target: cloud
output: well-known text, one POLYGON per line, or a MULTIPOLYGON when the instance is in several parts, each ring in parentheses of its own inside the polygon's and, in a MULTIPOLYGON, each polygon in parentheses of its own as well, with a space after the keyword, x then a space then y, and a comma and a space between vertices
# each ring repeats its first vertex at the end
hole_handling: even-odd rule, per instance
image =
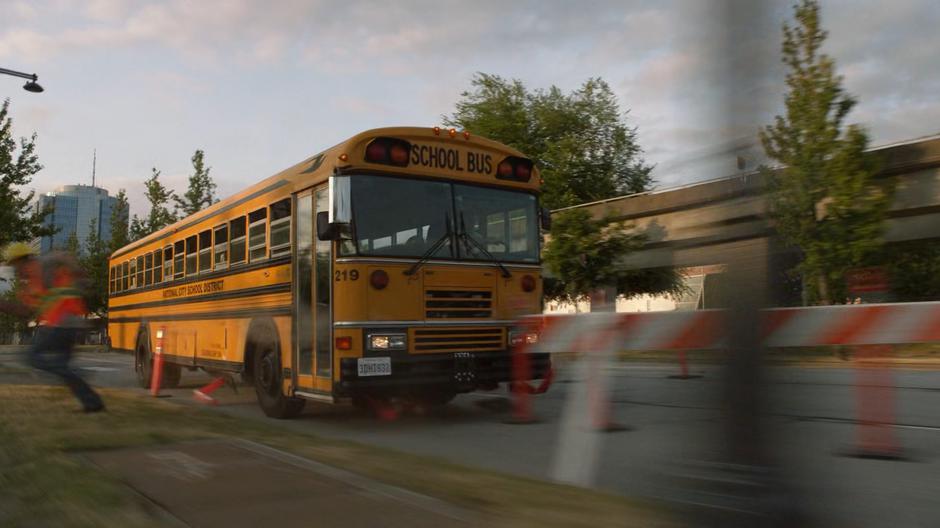
MULTIPOLYGON (((113 65, 117 56, 125 94, 85 93, 72 110, 64 102, 24 120, 44 127, 66 114, 77 124, 87 121, 88 98, 94 98, 106 123, 125 134, 145 121, 150 132, 166 136, 173 146, 206 142, 205 136, 222 137, 218 159, 236 160, 239 150, 224 152, 225 144, 263 143, 258 166, 284 166, 282 143, 274 134, 304 137, 304 149, 316 138, 336 139, 354 125, 370 126, 402 118, 436 124, 441 113, 448 113, 476 70, 522 79, 530 88, 560 87, 573 90, 588 77, 601 76, 612 85, 640 140, 660 182, 676 182, 719 176, 731 171, 741 138, 754 138, 757 129, 781 111, 784 72, 779 60, 780 24, 792 16, 791 2, 756 3, 749 0, 732 0, 725 12, 720 1, 670 0, 655 3, 622 0, 502 2, 498 1, 416 0, 398 3, 291 0, 264 3, 251 0, 168 0, 161 2, 137 0, 52 0, 12 3, 0 25, 0 61, 41 65, 49 80, 72 64, 86 72, 113 65), (279 82, 265 83, 271 74, 279 82)), ((934 0, 906 0, 885 5, 875 0, 830 0, 823 3, 823 25, 830 33, 824 50, 835 58, 846 88, 861 100, 849 120, 868 124, 877 143, 933 133, 940 114, 940 62, 934 57, 940 46, 940 9, 934 0)), ((247 179, 234 160, 231 171, 219 177, 247 179)), ((61 138, 68 134, 60 128, 53 128, 61 138)))

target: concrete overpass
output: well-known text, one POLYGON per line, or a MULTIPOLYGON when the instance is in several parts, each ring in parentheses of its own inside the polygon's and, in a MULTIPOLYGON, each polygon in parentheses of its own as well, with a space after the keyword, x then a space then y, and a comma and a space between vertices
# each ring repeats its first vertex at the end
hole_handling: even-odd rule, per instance
MULTIPOLYGON (((764 178, 756 171, 673 188, 613 198, 574 207, 589 209, 597 218, 611 211, 618 219, 631 221, 638 230, 646 233, 650 239, 646 248, 630 256, 629 264, 636 267, 675 266, 699 266, 724 263, 728 253, 773 236, 773 229, 768 217, 764 178)), ((880 177, 897 179, 896 191, 887 222, 885 235, 888 243, 924 239, 940 239, 940 135, 932 137, 871 149, 883 161, 880 177)))
MULTIPOLYGON (((693 289, 703 288, 704 276, 713 272, 713 266, 727 263, 729 255, 741 252, 765 252, 771 244, 778 244, 768 214, 765 179, 756 171, 678 187, 619 197, 575 206, 588 209, 597 218, 611 211, 617 219, 631 221, 637 230, 647 234, 649 241, 643 250, 631 254, 625 261, 626 265, 636 268, 667 266, 702 267, 701 280, 693 279, 693 289)), ((875 148, 870 150, 882 159, 880 177, 897 179, 895 197, 888 216, 885 237, 889 243, 940 238, 940 135, 875 148)), ((791 262, 782 262, 781 266, 788 268, 796 263, 791 258, 791 262)), ((702 305, 693 299, 686 299, 685 304, 702 305)))

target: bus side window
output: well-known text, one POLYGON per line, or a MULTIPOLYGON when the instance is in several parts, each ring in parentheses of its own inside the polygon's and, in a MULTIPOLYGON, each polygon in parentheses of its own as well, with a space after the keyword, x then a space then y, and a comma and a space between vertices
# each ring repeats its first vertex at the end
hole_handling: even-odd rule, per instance
POLYGON ((228 226, 224 224, 216 227, 214 231, 214 247, 213 251, 214 255, 214 270, 225 269, 228 265, 228 226))
POLYGON ((121 266, 122 270, 122 281, 121 290, 126 292, 129 288, 129 262, 125 261, 121 266))
POLYGON ((144 256, 144 286, 148 286, 152 285, 153 281, 153 257, 152 253, 149 253, 144 256))
POLYGON ((110 295, 115 293, 115 267, 110 267, 109 274, 109 287, 108 291, 110 295))
POLYGON ((174 258, 173 263, 174 273, 173 277, 175 281, 184 277, 184 241, 181 240, 174 243, 174 258))
POLYGON ((134 290, 137 286, 137 274, 136 272, 137 268, 136 263, 136 259, 130 259, 129 262, 130 266, 129 267, 129 288, 134 290))
POLYGON ((201 273, 211 271, 212 253, 212 230, 205 230, 199 234, 199 254, 198 271, 201 273))
POLYGON ((193 235, 185 239, 185 273, 187 277, 196 274, 197 270, 197 235, 193 235))
POLYGON ((163 279, 163 268, 162 257, 163 255, 162 250, 158 249, 153 252, 153 284, 159 284, 163 279))
POLYGON ((267 255, 266 245, 266 224, 267 212, 266 207, 249 213, 248 245, 249 251, 249 262, 253 262, 264 259, 267 255))
POLYGON ((136 287, 141 289, 144 285, 144 260, 143 256, 138 256, 136 259, 136 271, 137 269, 136 278, 136 287))
POLYGON ((169 245, 164 247, 163 252, 163 272, 164 280, 168 281, 172 280, 173 276, 173 249, 171 245, 169 245))
POLYGON ((291 210, 291 200, 288 198, 275 203, 270 206, 270 236, 271 240, 270 255, 273 258, 279 256, 290 254, 290 232, 291 210))
POLYGON ((243 216, 230 221, 230 262, 232 266, 243 263, 246 256, 246 235, 245 220, 247 219, 243 216))

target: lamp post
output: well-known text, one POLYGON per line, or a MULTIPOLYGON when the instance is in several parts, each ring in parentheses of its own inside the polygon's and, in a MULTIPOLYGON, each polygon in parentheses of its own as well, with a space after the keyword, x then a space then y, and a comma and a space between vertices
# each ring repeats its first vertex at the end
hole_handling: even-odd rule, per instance
POLYGON ((37 83, 39 77, 35 74, 29 74, 8 69, 0 68, 0 74, 5 74, 26 79, 28 80, 23 87, 26 91, 37 93, 43 92, 44 90, 42 86, 37 83))

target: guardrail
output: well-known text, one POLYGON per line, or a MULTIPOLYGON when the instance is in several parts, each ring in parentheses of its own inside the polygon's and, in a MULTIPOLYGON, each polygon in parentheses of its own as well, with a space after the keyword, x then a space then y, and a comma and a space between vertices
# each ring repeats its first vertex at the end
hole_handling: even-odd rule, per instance
MULTIPOLYGON (((608 366, 617 351, 673 350, 682 353, 688 350, 710 350, 726 348, 730 314, 722 309, 685 312, 607 313, 541 315, 522 318, 519 326, 540 331, 539 342, 519 345, 514 352, 580 353, 583 359, 576 364, 576 377, 587 382, 570 392, 563 412, 561 432, 552 473, 557 480, 582 485, 591 485, 597 461, 590 459, 597 451, 597 440, 591 433, 628 429, 611 421, 608 366)), ((858 436, 857 456, 892 459, 901 458, 901 450, 893 432, 895 398, 889 365, 870 361, 874 353, 885 354, 885 347, 894 344, 940 342, 940 302, 910 303, 763 309, 760 320, 763 347, 776 348, 847 345, 856 347, 859 370, 856 383, 858 436)), ((514 390, 513 420, 520 423, 535 421, 529 391, 514 390)))

